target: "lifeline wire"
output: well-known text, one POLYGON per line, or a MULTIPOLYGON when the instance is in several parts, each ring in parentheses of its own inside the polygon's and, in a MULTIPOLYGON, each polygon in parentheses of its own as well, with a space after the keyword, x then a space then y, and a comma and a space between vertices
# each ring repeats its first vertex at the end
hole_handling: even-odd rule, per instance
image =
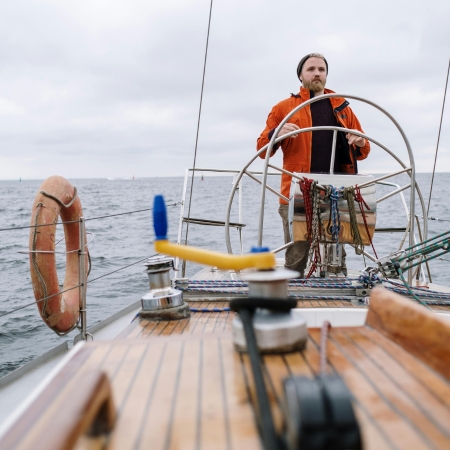
MULTIPOLYGON (((78 285, 73 287, 49 296, 17 308, 2 314, 0 314, 0 318, 7 315, 11 314, 17 311, 36 304, 37 303, 47 300, 58 295, 80 287, 82 285, 78 285)), ((124 269, 137 264, 159 254, 160 253, 155 254, 130 264, 122 267, 116 270, 100 276, 91 280, 88 280, 87 283, 88 284, 99 279, 110 275, 124 269)))
MULTIPOLYGON (((99 219, 112 217, 130 214, 141 212, 150 211, 154 209, 152 208, 145 208, 147 209, 138 210, 130 212, 119 213, 110 215, 101 216, 90 218, 86 218, 85 221, 95 220, 99 219)), ((177 206, 181 204, 181 202, 178 202, 171 204, 165 206, 168 207, 177 206)))
MULTIPOLYGON (((33 225, 17 227, 6 228, 0 229, 0 231, 7 231, 24 229, 35 228, 46 226, 61 225, 75 223, 79 222, 79 220, 71 220, 73 221, 60 222, 45 224, 33 225)), ((85 221, 95 220, 100 219, 118 216, 137 213, 149 211, 153 210, 153 208, 147 208, 145 209, 132 211, 114 214, 89 218, 85 218, 85 221)), ((166 205, 166 207, 170 207, 177 206, 181 204, 181 202, 177 202, 172 204, 166 205)))
POLYGON ((32 303, 27 304, 23 306, 19 307, 15 309, 2 314, 0 314, 0 318, 7 315, 11 314, 17 311, 25 308, 29 306, 35 305, 35 304, 40 302, 45 301, 51 298, 69 291, 80 287, 82 285, 78 285, 67 289, 43 298, 39 300, 36 300, 32 303))
MULTIPOLYGON (((208 24, 206 44, 204 61, 203 70, 201 90, 198 118, 196 135, 194 155, 192 175, 190 190, 189 204, 188 211, 188 220, 190 217, 191 205, 196 164, 196 157, 197 155, 198 141, 200 124, 202 105, 205 77, 209 40, 211 19, 212 13, 213 0, 211 0, 210 5, 209 17, 208 24)), ((188 242, 188 235, 189 221, 187 221, 186 225, 185 242, 186 246, 188 242)), ((185 262, 183 262, 183 273, 184 271, 185 262)))
MULTIPOLYGON (((450 222, 450 220, 446 219, 442 219, 434 217, 427 217, 428 220, 435 221, 439 221, 450 222)), ((418 217, 422 218, 425 216, 419 215, 418 216, 418 217)))
POLYGON ((91 280, 88 280, 87 284, 92 283, 92 282, 104 277, 105 277, 117 272, 142 262, 152 257, 159 255, 159 253, 155 253, 157 254, 152 255, 149 257, 144 258, 140 260, 130 264, 122 267, 118 269, 108 273, 100 276, 91 280))
POLYGON ((447 90, 450 67, 450 58, 448 67, 445 87, 442 107, 439 127, 438 136, 435 155, 433 171, 432 175, 432 179, 430 187, 430 192, 428 202, 427 212, 427 216, 428 216, 430 207, 431 198, 434 179, 436 164, 439 145, 441 131, 444 109, 447 90))

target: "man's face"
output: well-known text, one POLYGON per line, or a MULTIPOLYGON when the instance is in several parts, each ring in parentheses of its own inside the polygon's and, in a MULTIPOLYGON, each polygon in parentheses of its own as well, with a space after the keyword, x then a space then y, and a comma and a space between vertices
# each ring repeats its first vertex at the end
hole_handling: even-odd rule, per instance
POLYGON ((322 92, 325 86, 326 82, 327 74, 325 61, 323 59, 315 57, 311 57, 304 63, 300 77, 302 81, 304 87, 316 93, 318 92, 322 92))

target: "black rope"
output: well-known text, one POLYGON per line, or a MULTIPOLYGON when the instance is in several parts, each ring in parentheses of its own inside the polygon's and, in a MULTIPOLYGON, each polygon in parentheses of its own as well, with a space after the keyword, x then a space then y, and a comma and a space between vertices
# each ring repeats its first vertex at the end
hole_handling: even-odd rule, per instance
POLYGON ((297 299, 281 298, 251 297, 247 298, 233 299, 229 304, 231 310, 238 313, 243 309, 249 310, 253 313, 257 308, 262 308, 280 312, 288 312, 297 306, 297 299))
POLYGON ((441 131, 444 109, 446 96, 449 76, 450 68, 450 58, 447 73, 444 95, 441 113, 439 129, 435 155, 433 171, 432 175, 432 179, 430 187, 430 192, 428 202, 427 211, 427 215, 428 217, 430 206, 431 198, 434 179, 436 164, 439 145, 441 131))
MULTIPOLYGON (((206 44, 202 80, 200 100, 197 125, 195 145, 193 164, 192 173, 189 202, 187 218, 190 219, 191 206, 194 180, 195 176, 196 160, 197 153, 199 132, 201 116, 203 94, 205 78, 207 57, 208 51, 209 40, 211 19, 212 13, 213 0, 211 0, 210 5, 209 17, 208 24, 206 44)), ((188 242, 188 236, 189 220, 186 223, 185 244, 186 246, 188 242)), ((183 260, 183 264, 182 277, 185 273, 185 260, 183 260)))
POLYGON ((74 187, 74 192, 72 200, 67 204, 64 204, 60 199, 53 195, 48 193, 45 191, 40 191, 40 195, 41 194, 53 200, 61 206, 61 207, 68 208, 73 204, 77 197, 77 189, 78 188, 74 187))
POLYGON ((248 298, 234 299, 229 303, 230 309, 238 313, 243 325, 245 335, 247 350, 251 364, 256 393, 257 404, 259 411, 261 426, 261 432, 265 449, 274 450, 282 448, 282 443, 277 434, 275 428, 267 392, 265 385, 261 358, 259 352, 253 325, 253 314, 257 308, 262 308, 280 312, 288 312, 297 306, 297 302, 295 299, 281 298, 249 297, 248 298))
POLYGON ((261 366, 261 359, 259 353, 255 334, 252 323, 252 318, 253 314, 246 307, 239 310, 239 315, 243 325, 246 341, 247 349, 252 368, 253 377, 256 390, 256 397, 260 416, 261 426, 261 431, 263 439, 263 445, 266 450, 275 450, 280 448, 280 444, 275 429, 268 396, 265 385, 264 378, 261 366))

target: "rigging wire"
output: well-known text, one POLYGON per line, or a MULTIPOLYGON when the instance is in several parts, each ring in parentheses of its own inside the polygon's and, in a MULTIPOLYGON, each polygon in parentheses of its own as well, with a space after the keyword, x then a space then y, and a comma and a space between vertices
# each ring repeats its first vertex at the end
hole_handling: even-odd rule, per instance
MULTIPOLYGON (((37 228, 45 226, 61 225, 75 223, 79 222, 79 220, 74 220, 70 221, 52 223, 35 225, 6 228, 0 229, 0 231, 7 231, 24 229, 37 228)), ((85 218, 85 221, 88 221, 125 215, 143 212, 150 211, 154 208, 144 208, 146 209, 137 210, 126 212, 95 217, 89 218, 85 218)), ((177 202, 170 204, 166 205, 166 207, 170 207, 177 206, 181 204, 181 202, 177 202)))
POLYGON ((7 315, 11 314, 17 311, 36 304, 43 301, 47 300, 51 298, 80 287, 81 287, 81 285, 77 285, 75 286, 67 289, 51 295, 38 300, 36 300, 33 302, 14 309, 1 314, 0 313, 0 318, 7 315))
POLYGON ((427 215, 428 217, 430 206, 431 198, 435 172, 437 157, 439 145, 443 116, 445 103, 448 83, 450 68, 450 58, 449 60, 445 88, 441 113, 440 122, 437 141, 435 156, 433 170, 429 196, 427 210, 427 215))
MULTIPOLYGON (((11 314, 17 311, 36 304, 37 303, 44 301, 61 294, 80 287, 82 285, 78 285, 59 292, 25 305, 19 307, 1 314, 0 313, 0 318, 7 315, 11 314)), ((127 265, 108 273, 102 275, 96 278, 87 281, 87 285, 99 279, 110 275, 142 262, 152 257, 159 255, 159 253, 155 253, 155 254, 132 263, 127 265)))
MULTIPOLYGON (((196 159, 197 153, 199 132, 201 116, 204 87, 206 68, 208 49, 210 32, 211 18, 212 14, 213 0, 211 0, 210 5, 208 24, 206 43, 205 54, 204 59, 202 80, 199 107, 196 136, 194 154, 190 191, 188 211, 188 219, 190 218, 191 206, 196 165, 196 159)), ((187 221, 186 225, 185 242, 186 246, 188 242, 188 235, 189 221, 187 221)), ((182 272, 184 277, 185 271, 185 267, 186 263, 183 259, 183 268, 182 272)))
POLYGON ((98 277, 87 281, 87 284, 91 283, 97 280, 115 273, 124 269, 132 266, 142 262, 160 254, 161 253, 156 253, 148 257, 146 257, 137 261, 122 267, 106 274, 104 274, 98 277))
MULTIPOLYGON (((448 219, 442 219, 434 217, 430 217, 432 216, 428 217, 427 218, 427 219, 433 221, 437 221, 450 222, 450 220, 448 219)), ((419 215, 417 216, 422 218, 425 216, 419 215)))

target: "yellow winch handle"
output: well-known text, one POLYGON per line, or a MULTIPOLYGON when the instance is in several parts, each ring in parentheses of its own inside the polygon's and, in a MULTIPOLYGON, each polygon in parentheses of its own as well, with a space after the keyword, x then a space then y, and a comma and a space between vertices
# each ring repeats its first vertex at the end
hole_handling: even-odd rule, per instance
POLYGON ((202 264, 216 267, 222 270, 241 270, 249 268, 264 269, 271 269, 275 268, 276 262, 274 253, 269 252, 253 253, 242 255, 230 255, 222 253, 205 250, 190 246, 180 245, 172 243, 167 240, 155 240, 154 247, 157 252, 202 264))
POLYGON ((154 197, 153 217, 156 239, 154 243, 154 247, 157 252, 202 264, 216 267, 222 270, 241 270, 249 268, 254 268, 262 270, 267 269, 274 269, 276 265, 275 255, 269 251, 265 251, 241 255, 231 255, 218 252, 203 250, 195 247, 176 244, 169 242, 167 238, 167 214, 164 199, 160 194, 154 197))

